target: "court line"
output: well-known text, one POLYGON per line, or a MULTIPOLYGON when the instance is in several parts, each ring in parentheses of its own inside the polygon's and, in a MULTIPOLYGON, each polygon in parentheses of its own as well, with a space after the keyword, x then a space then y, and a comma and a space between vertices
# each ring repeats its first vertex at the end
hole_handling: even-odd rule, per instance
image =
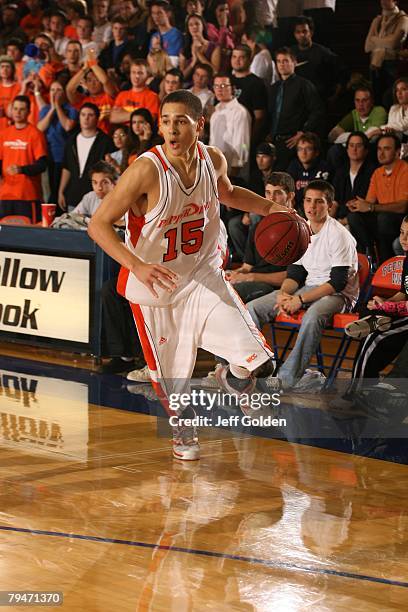
POLYGON ((400 587, 404 588, 408 588, 408 582, 403 582, 361 574, 321 568, 305 567, 290 563, 270 561, 262 559, 213 551, 202 550, 175 546, 167 546, 144 542, 94 536, 42 530, 38 530, 5 526, 0 525, 0 531, 32 534, 83 540, 87 541, 125 545, 157 550, 167 550, 173 552, 238 561, 261 565, 273 569, 277 569, 302 572, 314 574, 329 575, 344 578, 366 581, 400 587))

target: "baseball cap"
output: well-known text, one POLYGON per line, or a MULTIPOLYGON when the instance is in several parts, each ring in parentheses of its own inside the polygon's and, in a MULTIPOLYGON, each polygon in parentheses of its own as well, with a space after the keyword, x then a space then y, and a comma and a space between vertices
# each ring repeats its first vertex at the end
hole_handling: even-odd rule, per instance
POLYGON ((256 154, 261 154, 268 155, 272 157, 276 157, 276 148, 272 143, 266 142, 262 142, 257 146, 256 150, 256 154))

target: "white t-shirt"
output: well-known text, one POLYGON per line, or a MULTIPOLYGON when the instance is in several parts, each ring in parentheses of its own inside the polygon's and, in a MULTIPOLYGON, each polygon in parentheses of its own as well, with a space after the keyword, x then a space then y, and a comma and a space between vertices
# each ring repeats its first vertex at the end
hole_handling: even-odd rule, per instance
POLYGON ((72 213, 82 214, 88 216, 92 216, 100 205, 102 201, 96 194, 93 190, 84 195, 82 199, 77 206, 73 209, 72 213))
POLYGON ((353 173, 350 169, 350 174, 349 172, 351 186, 353 189, 354 185, 354 182, 357 175, 357 171, 356 173, 353 173))
POLYGON ((263 79, 266 85, 270 85, 278 80, 278 76, 275 65, 270 53, 267 49, 263 49, 254 56, 249 69, 253 73, 260 78, 263 79))
POLYGON ((96 138, 96 134, 92 137, 84 137, 80 132, 77 136, 77 147, 79 163, 80 172, 80 176, 82 176, 87 160, 90 150, 96 138))
POLYGON ((329 281, 332 268, 339 266, 349 266, 347 286, 340 292, 349 299, 353 306, 358 298, 359 290, 358 267, 358 257, 356 247, 356 241, 349 231, 335 219, 329 216, 322 228, 317 234, 312 235, 310 244, 305 254, 295 263, 304 267, 308 273, 305 284, 308 286, 319 286, 329 281))
POLYGON ((317 9, 324 8, 331 8, 335 12, 336 0, 303 0, 303 10, 317 9))
POLYGON ((188 91, 192 92, 195 96, 199 98, 202 104, 203 109, 205 108, 207 104, 213 104, 214 102, 214 95, 212 91, 208 88, 201 90, 198 93, 194 91, 191 87, 188 91))

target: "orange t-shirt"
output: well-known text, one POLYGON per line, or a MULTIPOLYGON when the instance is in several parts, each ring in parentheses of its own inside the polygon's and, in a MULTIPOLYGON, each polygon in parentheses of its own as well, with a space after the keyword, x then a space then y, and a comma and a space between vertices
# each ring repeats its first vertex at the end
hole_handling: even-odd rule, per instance
POLYGON ((76 28, 71 24, 70 24, 66 26, 64 30, 64 37, 68 38, 71 40, 78 40, 78 36, 76 28))
POLYGON ((98 127, 102 130, 107 134, 109 134, 110 128, 110 114, 114 104, 114 98, 105 93, 102 93, 95 96, 83 96, 81 100, 73 106, 78 110, 85 103, 91 102, 97 106, 100 112, 98 127))
POLYGON ((408 200, 408 163, 402 160, 397 160, 391 174, 387 175, 383 167, 378 168, 372 175, 366 199, 367 201, 384 205, 405 200, 408 200))
POLYGON ((125 110, 131 112, 139 108, 147 108, 156 120, 158 116, 160 103, 159 96, 148 88, 145 88, 142 92, 137 92, 130 90, 119 93, 115 99, 114 106, 125 110))
POLYGON ((0 159, 2 162, 2 169, 3 181, 0 186, 0 199, 5 200, 42 200, 41 179, 41 175, 32 176, 28 176, 24 174, 10 175, 6 174, 6 168, 14 164, 21 166, 29 165, 34 163, 40 158, 47 155, 47 148, 45 138, 42 132, 29 123, 25 128, 20 129, 16 129, 15 126, 11 126, 0 132, 0 159))
POLYGON ((42 29, 42 23, 43 13, 42 11, 37 15, 26 14, 20 21, 20 26, 24 31, 27 35, 29 39, 34 38, 42 29))
POLYGON ((15 96, 19 94, 21 87, 19 83, 13 83, 11 86, 7 86, 0 84, 0 106, 3 110, 3 115, 0 119, 0 130, 7 128, 11 123, 9 119, 6 115, 8 107, 13 100, 15 96))

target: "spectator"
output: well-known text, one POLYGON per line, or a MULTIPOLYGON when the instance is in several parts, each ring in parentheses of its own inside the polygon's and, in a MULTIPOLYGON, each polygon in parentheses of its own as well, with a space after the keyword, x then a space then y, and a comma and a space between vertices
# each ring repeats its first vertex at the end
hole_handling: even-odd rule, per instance
MULTIPOLYGON (((244 303, 249 302, 272 292, 275 288, 280 287, 286 276, 286 267, 278 266, 269 263, 260 257, 255 246, 255 231, 260 219, 258 216, 248 227, 248 232, 242 266, 227 273, 228 280, 233 284, 235 289, 244 303)), ((270 176, 265 185, 264 196, 270 200, 293 209, 294 195, 294 185, 293 180, 287 173, 273 172, 270 176)))
POLYGON ((251 120, 249 112, 235 97, 235 92, 231 77, 227 75, 219 74, 214 77, 214 91, 218 103, 210 120, 210 145, 218 147, 225 155, 228 166, 228 175, 232 177, 240 176, 248 179, 251 120))
POLYGON ((136 59, 131 66, 130 77, 132 86, 132 90, 120 92, 115 100, 110 119, 113 124, 122 123, 128 123, 131 112, 137 108, 147 108, 156 120, 158 116, 159 106, 159 97, 145 85, 148 77, 148 69, 146 60, 140 59, 136 59))
POLYGON ((50 19, 49 24, 50 32, 49 30, 49 35, 53 42, 56 53, 61 56, 64 56, 66 48, 70 38, 65 37, 64 32, 66 23, 64 15, 58 11, 54 11, 49 14, 50 19))
POLYGON ((127 140, 129 135, 129 131, 127 127, 123 126, 117 126, 114 130, 112 135, 113 142, 117 150, 111 153, 105 155, 105 160, 114 168, 119 176, 126 168, 124 161, 124 152, 127 140))
POLYGON ((123 167, 125 168, 131 163, 140 155, 154 146, 162 143, 162 138, 158 136, 154 120, 149 110, 144 108, 140 108, 132 112, 130 118, 130 127, 123 151, 123 167))
POLYGON ((41 30, 42 26, 42 22, 43 12, 40 0, 25 0, 25 5, 29 11, 20 21, 20 26, 27 36, 27 39, 32 40, 41 30))
POLYGON ((12 39, 19 39, 21 42, 26 43, 28 39, 26 34, 23 29, 19 25, 19 18, 20 20, 19 10, 17 4, 4 4, 1 8, 1 15, 2 27, 0 31, 0 48, 4 49, 11 38, 12 39))
POLYGON ((304 210, 312 232, 311 243, 302 258, 287 267, 287 276, 279 290, 248 303, 249 312, 260 330, 266 322, 272 322, 278 312, 294 314, 306 308, 295 344, 289 356, 279 370, 277 377, 268 377, 266 382, 270 388, 292 389, 302 377, 320 342, 322 331, 335 313, 344 312, 352 308, 358 296, 358 262, 354 239, 344 227, 329 215, 329 209, 334 200, 334 190, 330 183, 320 180, 310 182, 305 191, 304 210))
POLYGON ((11 104, 14 99, 19 93, 20 89, 20 85, 15 78, 15 66, 13 60, 7 56, 0 56, 0 131, 6 128, 10 124, 11 108, 11 104))
POLYGON ((375 216, 371 213, 365 214, 348 211, 347 204, 359 197, 364 198, 367 194, 371 178, 376 166, 369 157, 369 141, 365 133, 356 131, 350 133, 346 144, 347 160, 337 169, 333 181, 337 201, 332 206, 333 213, 343 225, 349 225, 350 230, 357 242, 357 251, 374 256, 375 216))
POLYGON ((161 101, 167 94, 182 88, 183 80, 183 76, 179 69, 175 68, 171 68, 171 69, 167 71, 162 81, 161 80, 159 91, 160 89, 159 97, 161 101))
POLYGON ((168 55, 163 49, 151 49, 147 56, 148 67, 151 74, 146 82, 150 89, 159 95, 160 88, 160 84, 166 73, 173 68, 168 55))
POLYGON ((297 144, 304 132, 321 133, 324 119, 324 110, 322 102, 314 85, 309 81, 295 74, 296 59, 292 51, 285 46, 276 52, 276 59, 277 69, 281 79, 272 85, 269 91, 269 108, 271 119, 270 134, 277 151, 277 168, 285 170, 294 155, 297 144))
POLYGON ((61 177, 64 154, 64 148, 68 137, 68 133, 75 127, 78 117, 78 113, 72 106, 67 103, 65 92, 63 87, 60 82, 54 81, 50 88, 50 104, 46 104, 40 109, 39 116, 38 129, 45 134, 48 146, 49 155, 48 166, 50 189, 50 202, 58 202, 58 190, 61 177))
POLYGON ((121 62, 125 55, 133 52, 133 46, 128 39, 127 28, 127 24, 119 17, 117 17, 112 20, 112 39, 106 47, 101 52, 98 59, 101 66, 107 71, 114 70, 121 62))
POLYGON ((30 100, 25 96, 17 96, 12 103, 11 116, 14 125, 6 128, 0 132, 0 160, 3 180, 0 185, 0 218, 9 215, 23 215, 29 217, 34 224, 41 219, 41 211, 40 204, 42 200, 41 181, 41 174, 47 168, 47 150, 44 136, 37 128, 27 122, 30 111, 30 100))
POLYGON ((100 205, 103 199, 108 193, 112 191, 118 179, 118 175, 113 167, 105 161, 99 161, 93 165, 89 173, 93 190, 85 194, 79 203, 72 212, 77 214, 81 214, 88 217, 92 217, 92 216, 100 205))
POLYGON ((249 72, 262 79, 266 86, 272 85, 278 78, 275 64, 269 51, 264 41, 265 37, 264 33, 260 32, 252 28, 247 28, 241 39, 242 44, 248 46, 251 51, 251 62, 249 66, 249 72))
POLYGON ((203 16, 205 5, 205 0, 187 0, 185 5, 185 9, 187 17, 193 14, 203 16))
POLYGON ((256 149, 256 167, 251 174, 250 185, 251 189, 260 195, 264 195, 265 191, 265 186, 269 177, 273 170, 276 160, 276 148, 271 142, 261 142, 256 149))
POLYGON ((82 105, 79 114, 79 131, 69 137, 65 146, 62 174, 59 189, 58 202, 61 209, 71 211, 79 202, 86 193, 90 191, 92 187, 89 175, 89 169, 98 161, 102 160, 107 153, 111 153, 114 149, 111 139, 98 128, 99 110, 95 104, 87 102, 82 105))
POLYGON ((206 64, 210 65, 216 73, 220 68, 220 60, 221 62, 220 48, 206 38, 206 25, 204 19, 198 15, 190 15, 186 21, 186 27, 187 33, 184 47, 180 54, 180 66, 185 80, 189 80, 194 69, 197 63, 206 64))
POLYGON ((209 41, 215 44, 220 50, 221 54, 220 67, 220 71, 228 71, 230 68, 230 59, 232 50, 235 46, 235 42, 233 37, 232 30, 229 24, 229 4, 224 0, 214 0, 207 12, 207 34, 209 41))
POLYGON ((313 20, 309 17, 301 16, 296 19, 294 26, 294 36, 297 44, 291 47, 296 57, 297 62, 296 73, 312 82, 315 86, 322 99, 326 100, 330 97, 336 97, 345 85, 347 81, 347 76, 343 65, 339 57, 328 48, 313 42, 314 28, 313 20))
POLYGON ((369 86, 360 86, 355 89, 354 100, 355 108, 340 121, 330 132, 328 136, 329 142, 342 143, 346 142, 350 132, 355 131, 364 132, 369 139, 377 136, 377 128, 386 123, 387 118, 387 114, 385 110, 382 106, 374 106, 374 98, 373 93, 369 86))
POLYGON ((206 108, 214 105, 214 96, 213 92, 209 87, 213 76, 213 72, 211 66, 207 64, 196 63, 192 75, 193 86, 189 90, 199 98, 202 104, 204 116, 206 115, 206 108))
POLYGON ((177 28, 173 27, 171 22, 173 8, 166 0, 153 0, 150 5, 150 16, 156 30, 151 36, 149 48, 151 47, 153 38, 159 38, 161 47, 167 52, 174 67, 178 67, 179 61, 179 56, 183 47, 183 35, 177 28))
POLYGON ((101 49, 98 43, 93 40, 93 35, 94 23, 92 17, 86 15, 78 19, 76 29, 77 37, 82 46, 83 55, 83 59, 85 59, 89 50, 92 50, 96 57, 99 53, 101 49))
POLYGON ((24 79, 23 74, 24 63, 23 59, 24 55, 24 44, 21 40, 10 38, 6 46, 6 55, 10 57, 13 61, 15 66, 15 70, 16 80, 20 82, 24 79))
POLYGON ((249 68, 251 63, 251 51, 249 47, 245 45, 239 45, 232 51, 231 64, 233 76, 231 81, 237 91, 239 91, 238 101, 247 108, 251 115, 252 121, 252 142, 254 146, 261 140, 265 125, 267 102, 266 90, 263 80, 251 73, 249 68))
POLYGON ((365 52, 370 54, 370 65, 371 79, 373 83, 375 101, 378 103, 382 100, 382 95, 387 89, 391 87, 397 76, 398 53, 402 48, 402 43, 406 39, 408 32, 408 17, 405 12, 399 9, 397 4, 397 0, 381 0, 382 13, 373 19, 365 41, 365 52))
POLYGON ((114 104, 114 96, 117 92, 116 87, 103 68, 100 66, 95 58, 91 57, 86 62, 79 72, 73 76, 67 85, 66 90, 68 100, 73 107, 78 109, 84 104, 89 102, 96 105, 99 110, 99 123, 98 127, 106 133, 109 133, 110 127, 110 114, 114 104), (83 82, 86 91, 82 93, 79 88, 83 82))
MULTIPOLYGON (((329 164, 321 157, 321 146, 319 137, 315 133, 306 132, 301 137, 296 146, 297 157, 290 162, 287 171, 295 181, 295 198, 297 211, 303 213, 303 198, 304 190, 311 181, 317 179, 330 180, 329 164)), ((333 205, 330 210, 331 215, 332 213, 333 205)))
POLYGON ((67 3, 64 13, 66 17, 67 23, 64 29, 64 36, 69 39, 78 39, 77 26, 80 19, 86 16, 86 6, 79 0, 73 0, 67 3))
POLYGON ((93 10, 94 28, 92 38, 98 44, 100 49, 106 48, 112 39, 112 26, 108 18, 109 6, 109 0, 97 0, 93 5, 93 10))
POLYGON ((316 39, 319 43, 327 47, 331 44, 334 31, 335 21, 335 16, 336 0, 303 0, 303 13, 307 16, 312 19, 315 25, 316 39))
POLYGON ((403 77, 398 79, 397 79, 393 86, 394 104, 390 109, 387 122, 381 128, 377 130, 378 135, 385 132, 393 131, 397 132, 401 139, 408 136, 408 77, 403 77))
POLYGON ((61 71, 57 73, 57 78, 65 87, 71 79, 73 77, 81 70, 82 62, 82 58, 83 52, 81 43, 77 40, 70 40, 66 46, 65 55, 65 67, 61 71))
POLYGON ((397 136, 393 134, 388 134, 378 138, 377 147, 378 160, 381 165, 372 175, 368 192, 365 199, 358 197, 347 204, 348 209, 352 212, 364 213, 365 217, 362 221, 366 227, 366 231, 370 231, 369 213, 376 213, 376 235, 378 246, 379 263, 381 263, 394 255, 392 247, 392 243, 398 235, 402 219, 408 211, 408 166, 406 162, 399 159, 401 146, 400 142, 397 136))

